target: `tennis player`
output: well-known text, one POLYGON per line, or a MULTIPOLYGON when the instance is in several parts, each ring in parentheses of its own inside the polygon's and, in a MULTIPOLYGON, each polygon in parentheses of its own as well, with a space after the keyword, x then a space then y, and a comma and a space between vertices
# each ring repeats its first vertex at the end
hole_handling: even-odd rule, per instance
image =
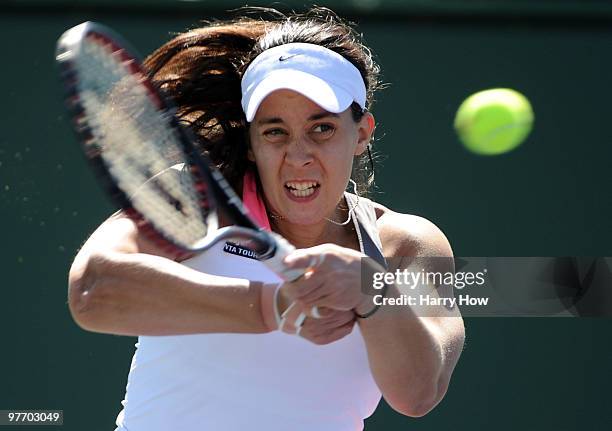
MULTIPOLYGON (((319 7, 304 15, 276 16, 266 19, 241 18, 212 24, 177 36, 153 53, 145 62, 153 78, 178 107, 178 115, 195 130, 201 146, 235 188, 259 223, 286 238, 299 249, 285 260, 288 266, 310 268, 307 275, 293 283, 284 283, 241 244, 225 243, 181 262, 146 239, 130 219, 118 213, 102 224, 83 246, 74 261, 69 278, 69 306, 76 322, 89 331, 140 336, 129 374, 123 409, 117 417, 117 430, 141 431, 172 430, 312 430, 359 431, 382 397, 398 412, 413 417, 423 416, 441 401, 463 346, 464 328, 457 310, 443 307, 422 317, 410 306, 379 305, 361 288, 362 271, 381 272, 407 268, 415 258, 432 256, 453 257, 450 245, 440 230, 424 218, 397 213, 363 196, 372 179, 370 147, 376 123, 370 109, 380 70, 355 31, 330 11, 319 7), (399 261, 395 268, 387 267, 387 261, 399 261), (308 315, 300 328, 299 314, 308 315)), ((389 282, 380 292, 385 299, 401 298, 403 286, 389 282)), ((396 174, 399 188, 419 187, 408 171, 396 174)), ((451 258, 446 269, 453 271, 451 258)))

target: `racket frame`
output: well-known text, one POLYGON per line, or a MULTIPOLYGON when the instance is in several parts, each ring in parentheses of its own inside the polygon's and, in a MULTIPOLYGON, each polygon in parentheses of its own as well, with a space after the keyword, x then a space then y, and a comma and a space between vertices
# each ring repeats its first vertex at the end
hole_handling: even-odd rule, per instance
POLYGON ((56 59, 64 89, 65 105, 72 119, 73 129, 91 167, 100 181, 102 186, 114 202, 122 208, 127 216, 134 220, 141 231, 163 249, 182 258, 208 249, 220 240, 234 238, 248 240, 257 244, 259 257, 265 260, 275 255, 277 246, 275 239, 253 222, 240 200, 220 172, 211 166, 197 150, 193 143, 195 138, 188 128, 183 126, 175 116, 176 108, 163 97, 142 66, 141 58, 128 42, 111 29, 98 23, 88 21, 70 29, 61 36, 57 44, 56 59), (214 235, 208 234, 196 242, 190 247, 176 244, 132 205, 130 197, 117 185, 106 164, 87 120, 86 110, 80 98, 79 85, 80 80, 76 59, 80 54, 85 40, 89 38, 119 58, 120 63, 127 68, 130 74, 136 75, 146 89, 146 93, 157 109, 165 113, 171 127, 178 138, 180 148, 186 157, 186 163, 194 182, 195 189, 201 198, 202 215, 207 225, 211 227, 208 232, 215 231, 214 235), (216 208, 224 206, 225 212, 236 225, 217 230, 216 208), (201 190, 208 191, 204 199, 201 190))

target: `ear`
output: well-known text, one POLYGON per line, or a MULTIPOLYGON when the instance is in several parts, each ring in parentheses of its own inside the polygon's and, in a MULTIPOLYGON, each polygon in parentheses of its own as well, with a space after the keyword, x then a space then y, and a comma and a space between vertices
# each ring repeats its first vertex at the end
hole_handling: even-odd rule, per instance
POLYGON ((358 125, 358 142, 355 151, 354 155, 358 156, 364 152, 371 141, 375 128, 375 120, 373 115, 369 112, 365 112, 363 116, 358 125))
POLYGON ((255 162, 255 158, 252 150, 250 146, 250 144, 248 150, 247 155, 248 161, 255 162))

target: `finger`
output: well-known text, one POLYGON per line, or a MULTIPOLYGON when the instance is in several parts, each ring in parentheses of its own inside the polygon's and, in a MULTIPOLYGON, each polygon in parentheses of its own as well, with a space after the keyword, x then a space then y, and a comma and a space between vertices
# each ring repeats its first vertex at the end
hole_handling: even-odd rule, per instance
POLYGON ((326 307, 338 310, 342 310, 344 311, 352 309, 354 306, 352 297, 346 292, 346 289, 339 288, 331 289, 320 289, 312 295, 316 298, 311 301, 301 298, 295 300, 300 302, 305 309, 307 309, 315 305, 321 307, 326 307), (319 296, 319 290, 322 294, 319 296))
POLYGON ((312 318, 316 320, 321 320, 329 317, 334 315, 339 311, 324 307, 315 306, 308 308, 304 307, 304 305, 298 301, 296 301, 296 306, 299 305, 303 309, 306 316, 312 318))
POLYGON ((299 283, 295 292, 295 298, 310 307, 314 305, 324 305, 317 303, 324 297, 330 295, 338 290, 338 286, 337 285, 329 274, 323 277, 313 274, 303 283, 299 283))
POLYGON ((303 250, 297 250, 293 253, 288 256, 284 259, 284 264, 289 268, 314 268, 318 266, 323 262, 325 258, 324 254, 319 251, 314 250, 310 249, 309 251, 303 250))
POLYGON ((310 320, 309 322, 314 325, 319 326, 326 329, 331 329, 339 327, 356 320, 353 311, 343 311, 339 312, 333 316, 326 319, 322 319, 318 321, 310 320))
POLYGON ((336 312, 332 315, 318 320, 312 319, 307 319, 302 328, 313 334, 321 335, 326 331, 331 330, 355 321, 356 320, 353 312, 346 311, 336 312))
POLYGON ((298 304, 294 302, 282 313, 281 318, 279 325, 279 330, 291 334, 295 334, 299 328, 303 324, 305 316, 302 318, 302 308, 298 304))
POLYGON ((355 324, 354 320, 353 322, 349 322, 345 324, 332 329, 328 331, 328 334, 336 338, 336 339, 341 338, 351 333, 355 325, 355 324))
POLYGON ((317 277, 313 274, 309 274, 299 281, 295 283, 295 288, 293 291, 295 299, 302 302, 308 301, 309 305, 309 308, 313 306, 316 299, 333 289, 333 286, 329 286, 329 283, 325 283, 324 279, 320 277, 317 277))
POLYGON ((296 319, 294 323, 294 325, 297 329, 296 333, 299 335, 299 333, 306 319, 307 316, 303 311, 296 319))
POLYGON ((317 293, 313 294, 314 299, 309 301, 301 299, 296 299, 303 309, 308 310, 312 309, 313 306, 320 307, 324 307, 333 309, 337 311, 345 311, 351 308, 346 305, 343 300, 342 296, 333 291, 329 292, 324 292, 321 294, 317 293))
POLYGON ((281 285, 280 289, 282 290, 282 294, 287 297, 293 299, 297 298, 298 292, 298 287, 295 283, 291 282, 285 282, 281 285))
POLYGON ((308 268, 313 261, 313 257, 312 257, 311 253, 307 252, 303 250, 298 250, 288 255, 284 260, 284 264, 289 268, 308 268))
POLYGON ((302 332, 302 336, 307 339, 318 345, 322 345, 329 344, 333 342, 337 341, 343 338, 352 332, 355 323, 348 323, 348 324, 329 330, 327 330, 321 333, 317 333, 309 334, 307 337, 305 336, 306 332, 304 329, 302 332))
POLYGON ((284 332, 290 333, 299 334, 305 321, 308 316, 318 319, 320 316, 317 307, 313 307, 308 313, 296 302, 294 302, 282 313, 279 325, 279 329, 284 332), (302 311, 297 316, 298 311, 302 311))
POLYGON ((321 314, 321 319, 325 319, 334 315, 337 313, 337 310, 332 309, 327 307, 320 307, 320 306, 316 308, 318 309, 320 316, 321 314))
POLYGON ((294 300, 298 298, 302 290, 311 291, 315 290, 321 284, 321 280, 313 279, 312 274, 307 274, 296 280, 289 282, 284 282, 282 286, 283 292, 284 294, 294 300))
POLYGON ((321 319, 322 316, 319 310, 319 307, 315 306, 309 307, 304 306, 304 304, 298 301, 295 301, 296 306, 299 306, 302 311, 301 315, 296 319, 296 323, 301 323, 307 317, 315 319, 321 319))
POLYGON ((295 323, 294 324, 296 328, 301 328, 304 323, 304 322, 306 319, 306 313, 303 313, 303 312, 295 319, 295 323))
POLYGON ((353 329, 355 324, 354 322, 350 322, 346 324, 341 326, 334 329, 329 332, 329 337, 333 339, 333 341, 336 341, 348 335, 352 332, 353 329))
POLYGON ((302 314, 304 315, 304 319, 306 317, 310 317, 316 319, 321 319, 321 315, 317 306, 313 306, 311 307, 303 307, 304 311, 305 310, 302 314))
POLYGON ((353 321, 357 319, 356 318, 355 315, 353 311, 339 311, 329 320, 331 320, 333 325, 338 326, 340 326, 353 321))

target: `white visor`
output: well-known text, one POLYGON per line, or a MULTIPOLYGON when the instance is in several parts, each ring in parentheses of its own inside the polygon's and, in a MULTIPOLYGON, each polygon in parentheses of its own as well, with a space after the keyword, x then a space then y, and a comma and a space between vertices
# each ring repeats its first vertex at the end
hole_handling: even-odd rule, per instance
POLYGON ((288 89, 300 93, 327 111, 334 113, 344 112, 354 101, 364 110, 366 101, 366 88, 360 73, 354 65, 339 54, 319 45, 304 43, 289 43, 266 50, 254 59, 247 69, 241 81, 242 97, 242 107, 248 122, 252 121, 261 102, 274 91, 281 89, 288 89))

